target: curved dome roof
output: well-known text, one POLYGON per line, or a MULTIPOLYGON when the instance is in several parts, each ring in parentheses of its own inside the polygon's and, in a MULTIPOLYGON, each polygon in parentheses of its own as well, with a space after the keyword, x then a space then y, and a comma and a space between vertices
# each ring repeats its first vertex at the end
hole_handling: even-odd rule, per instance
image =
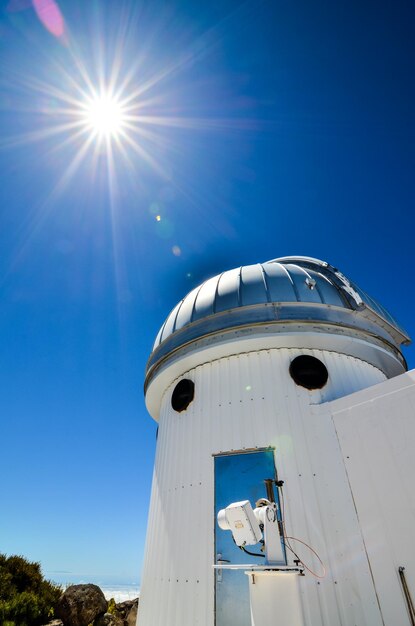
POLYGON ((147 367, 148 372, 162 359, 185 344, 209 335, 249 325, 284 322, 318 322, 357 329, 381 338, 397 348, 402 343, 409 343, 409 338, 387 311, 350 281, 334 267, 323 261, 307 257, 284 257, 257 264, 232 269, 210 278, 185 296, 170 313, 158 334, 147 367))

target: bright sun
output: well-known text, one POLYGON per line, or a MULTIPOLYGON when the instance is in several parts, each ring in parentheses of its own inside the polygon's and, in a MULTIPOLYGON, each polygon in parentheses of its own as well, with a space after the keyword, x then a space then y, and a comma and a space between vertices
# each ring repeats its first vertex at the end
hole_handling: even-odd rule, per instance
POLYGON ((109 94, 103 93, 92 97, 85 103, 83 110, 83 115, 86 126, 96 135, 101 138, 112 138, 117 139, 125 127, 126 123, 126 114, 121 103, 113 96, 109 94))

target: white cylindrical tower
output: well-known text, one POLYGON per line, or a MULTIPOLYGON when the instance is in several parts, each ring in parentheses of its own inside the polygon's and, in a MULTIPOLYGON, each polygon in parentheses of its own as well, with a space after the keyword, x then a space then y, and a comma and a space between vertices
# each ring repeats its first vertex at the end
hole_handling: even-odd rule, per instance
POLYGON ((305 257, 286 257, 221 273, 188 294, 172 311, 160 330, 148 363, 145 387, 147 409, 159 423, 157 446, 140 601, 139 626, 250 626, 259 623, 251 613, 258 604, 269 615, 264 600, 274 584, 275 623, 282 624, 381 626, 383 622, 334 424, 328 413, 316 413, 315 407, 404 373, 407 366, 398 346, 410 339, 385 310, 328 263, 305 257), (218 528, 217 512, 233 502, 266 499, 265 479, 284 481, 284 486, 274 486, 283 541, 283 559, 273 580, 258 545, 245 554, 233 543, 231 533, 218 528), (298 575, 298 557, 310 566, 303 577, 298 575), (257 594, 251 592, 257 570, 257 594), (321 562, 307 546, 318 554, 326 570, 324 578, 321 562))

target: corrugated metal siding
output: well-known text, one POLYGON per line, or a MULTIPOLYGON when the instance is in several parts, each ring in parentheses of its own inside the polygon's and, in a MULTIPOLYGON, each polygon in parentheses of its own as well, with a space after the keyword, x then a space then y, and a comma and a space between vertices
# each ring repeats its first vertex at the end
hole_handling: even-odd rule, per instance
MULTIPOLYGON (((314 416, 312 406, 385 380, 384 375, 374 367, 351 357, 315 350, 274 349, 224 358, 200 366, 184 375, 195 381, 195 399, 183 414, 172 411, 170 400, 176 381, 167 390, 163 399, 148 527, 146 555, 141 592, 139 626, 214 626, 214 495, 213 454, 249 448, 275 446, 279 477, 285 481, 286 518, 288 533, 305 541, 318 551, 329 569, 327 577, 319 582, 309 574, 300 580, 306 624, 311 626, 380 625, 381 620, 362 540, 332 419, 327 411, 314 416), (301 352, 311 354, 325 362, 329 372, 329 382, 324 390, 310 392, 295 385, 288 373, 289 362, 301 352)), ((318 571, 318 562, 304 549, 297 546, 305 561, 318 571)))
POLYGON ((355 394, 354 405, 338 410, 335 402, 333 407, 335 423, 358 515, 385 624, 389 626, 407 626, 409 621, 398 573, 398 566, 405 566, 405 573, 413 598, 415 598, 415 492, 414 488, 415 466, 414 446, 415 442, 415 375, 411 386, 407 386, 409 375, 404 375, 375 388, 362 401, 361 394, 355 394))

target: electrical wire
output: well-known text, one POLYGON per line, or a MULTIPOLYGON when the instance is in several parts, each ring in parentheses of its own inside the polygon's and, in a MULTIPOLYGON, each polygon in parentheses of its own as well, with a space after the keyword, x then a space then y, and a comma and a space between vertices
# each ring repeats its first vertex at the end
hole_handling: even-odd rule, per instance
POLYGON ((239 549, 252 556, 265 558, 265 556, 264 554, 254 553, 249 551, 243 546, 239 546, 236 542, 233 536, 233 532, 231 535, 231 536, 234 543, 239 549))
POLYGON ((249 555, 256 557, 260 557, 265 558, 265 554, 255 553, 249 551, 243 546, 239 546, 240 549, 249 555))
POLYGON ((309 545, 305 542, 295 537, 288 536, 286 531, 285 520, 285 504, 283 490, 281 485, 279 487, 281 494, 281 505, 283 537, 283 542, 286 547, 294 554, 299 562, 303 565, 306 570, 316 578, 323 579, 326 575, 326 569, 324 564, 322 560, 316 551, 309 545), (307 547, 316 557, 320 563, 323 569, 323 573, 324 574, 320 575, 315 572, 309 567, 303 561, 294 550, 290 544, 289 540, 297 541, 307 547))
POLYGON ((323 570, 323 574, 318 574, 312 570, 305 564, 303 560, 298 557, 290 545, 287 544, 289 548, 297 557, 301 563, 311 574, 317 578, 321 579, 325 578, 326 574, 326 569, 324 564, 322 560, 318 554, 310 545, 303 541, 295 537, 291 537, 285 536, 285 540, 292 540, 297 541, 307 547, 316 557, 321 565, 323 570))

